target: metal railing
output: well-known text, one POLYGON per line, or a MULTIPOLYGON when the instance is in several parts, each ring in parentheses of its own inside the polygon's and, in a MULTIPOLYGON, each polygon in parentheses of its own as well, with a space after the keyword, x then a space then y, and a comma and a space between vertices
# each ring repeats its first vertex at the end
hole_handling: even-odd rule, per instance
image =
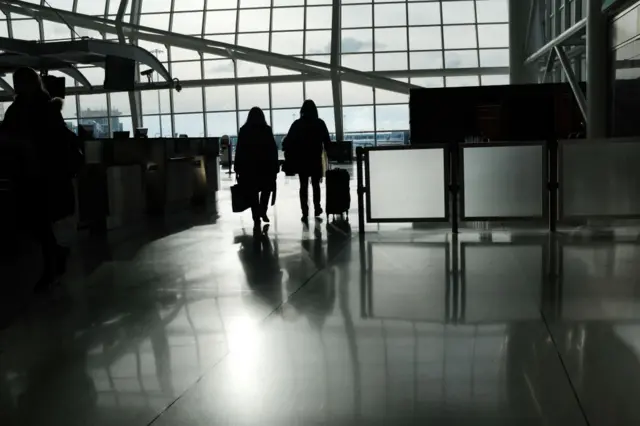
POLYGON ((364 232, 365 223, 404 222, 449 222, 454 233, 458 233, 460 222, 481 221, 546 223, 550 232, 555 232, 558 223, 590 219, 640 219, 640 139, 620 139, 442 144, 357 148, 358 209, 360 218, 360 232, 364 232))

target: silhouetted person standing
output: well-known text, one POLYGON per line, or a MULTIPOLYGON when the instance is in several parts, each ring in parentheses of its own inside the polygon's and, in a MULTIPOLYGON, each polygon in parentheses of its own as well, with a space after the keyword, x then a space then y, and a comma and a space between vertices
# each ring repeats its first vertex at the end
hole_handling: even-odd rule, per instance
POLYGON ((252 213, 255 227, 259 228, 261 219, 265 222, 269 222, 267 212, 270 195, 275 194, 277 175, 279 171, 278 151, 271 127, 267 124, 263 111, 257 107, 253 107, 249 112, 246 123, 240 129, 238 137, 234 166, 239 182, 252 197, 252 213))
POLYGON ((42 81, 37 72, 30 68, 20 68, 13 75, 14 88, 16 96, 12 105, 7 109, 0 131, 1 136, 6 140, 28 144, 33 151, 38 170, 35 184, 30 189, 34 193, 26 195, 32 202, 23 207, 26 211, 30 227, 41 244, 43 249, 44 268, 43 275, 37 286, 38 291, 46 288, 55 281, 62 268, 64 253, 57 244, 52 224, 73 214, 75 207, 75 198, 72 181, 83 162, 82 155, 78 149, 77 136, 67 128, 60 111, 60 104, 53 102, 48 92, 44 89, 42 81))
POLYGON ((315 216, 321 216, 323 212, 321 205, 321 196, 320 183, 323 171, 322 157, 323 149, 327 152, 330 141, 330 136, 325 122, 319 118, 317 108, 313 100, 305 100, 300 111, 300 118, 293 123, 283 143, 283 148, 294 171, 299 175, 300 183, 300 201, 303 221, 307 221, 309 212, 308 203, 308 185, 310 179, 313 190, 313 200, 315 212, 315 216))

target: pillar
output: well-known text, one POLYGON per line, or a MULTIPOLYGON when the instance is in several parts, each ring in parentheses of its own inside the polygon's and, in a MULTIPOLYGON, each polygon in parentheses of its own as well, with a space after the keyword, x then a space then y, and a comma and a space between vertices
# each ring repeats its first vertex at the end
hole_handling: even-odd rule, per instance
POLYGON ((587 82, 587 138, 602 138, 607 136, 607 122, 608 100, 607 93, 609 86, 608 78, 609 52, 608 21, 606 16, 602 11, 602 0, 588 0, 587 13, 587 38, 586 42, 587 82))
POLYGON ((342 102, 341 81, 340 74, 336 67, 340 66, 341 62, 341 0, 332 0, 332 20, 331 43, 331 55, 330 59, 331 69, 331 78, 334 106, 334 113, 336 133, 336 141, 344 141, 343 115, 342 102))
POLYGON ((511 84, 520 84, 535 83, 532 67, 526 66, 525 61, 528 56, 529 48, 533 47, 527 42, 527 37, 531 37, 532 29, 529 22, 529 18, 531 10, 531 5, 534 0, 527 1, 523 0, 509 0, 509 49, 510 71, 510 80, 511 84))

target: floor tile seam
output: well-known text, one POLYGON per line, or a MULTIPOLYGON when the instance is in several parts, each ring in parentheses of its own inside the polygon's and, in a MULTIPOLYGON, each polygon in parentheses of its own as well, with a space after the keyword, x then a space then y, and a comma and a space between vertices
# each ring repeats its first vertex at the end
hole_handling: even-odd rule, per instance
MULTIPOLYGON (((263 323, 275 313, 283 307, 287 301, 302 289, 318 275, 329 267, 333 260, 337 258, 347 249, 347 245, 352 243, 352 236, 346 240, 343 248, 331 258, 327 259, 327 263, 321 268, 319 268, 312 274, 295 290, 288 295, 286 300, 280 303, 259 322, 263 323)), ((189 386, 169 404, 156 415, 151 421, 147 423, 147 426, 151 426, 174 405, 188 393, 194 389, 208 373, 220 365, 232 352, 231 350, 227 350, 226 354, 200 375, 194 383, 189 386)))
POLYGON ((151 426, 152 425, 179 401, 191 391, 195 386, 201 382, 205 375, 217 367, 230 355, 231 351, 227 349, 227 352, 216 362, 204 371, 196 380, 196 381, 189 386, 183 391, 171 402, 158 413, 154 416, 152 420, 147 423, 147 426, 151 426))
POLYGON ((562 356, 555 338, 552 332, 548 322, 542 309, 540 309, 540 314, 546 330, 550 338, 557 356, 559 360, 564 373, 572 392, 575 399, 585 422, 586 426, 591 426, 590 422, 585 409, 581 401, 577 391, 572 380, 567 367, 562 356))

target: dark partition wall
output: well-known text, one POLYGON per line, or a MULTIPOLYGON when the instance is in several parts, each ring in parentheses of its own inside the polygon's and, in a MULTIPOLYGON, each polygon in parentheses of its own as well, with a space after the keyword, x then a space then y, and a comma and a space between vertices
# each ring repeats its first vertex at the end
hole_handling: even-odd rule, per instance
POLYGON ((434 143, 462 142, 468 137, 478 137, 496 141, 534 141, 552 139, 563 139, 582 130, 580 113, 570 88, 567 84, 537 84, 535 85, 521 85, 445 88, 411 90, 410 98, 410 124, 413 144, 434 143))
POLYGON ((627 10, 612 19, 611 27, 614 71, 613 87, 611 101, 611 108, 610 125, 611 135, 615 137, 626 137, 640 135, 640 121, 637 116, 640 109, 640 62, 638 58, 640 54, 640 40, 636 39, 640 32, 640 1, 634 7, 627 10))

